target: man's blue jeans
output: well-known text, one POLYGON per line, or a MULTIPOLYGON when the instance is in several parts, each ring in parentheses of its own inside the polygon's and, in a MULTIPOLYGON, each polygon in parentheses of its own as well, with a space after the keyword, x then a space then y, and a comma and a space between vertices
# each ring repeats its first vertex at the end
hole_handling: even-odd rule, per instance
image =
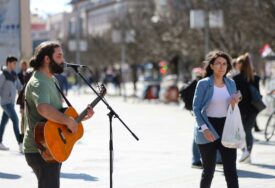
POLYGON ((6 104, 1 106, 3 110, 3 112, 0 127, 0 143, 2 143, 3 136, 5 129, 6 126, 9 119, 11 119, 12 123, 13 123, 13 127, 14 133, 16 137, 17 142, 20 143, 20 139, 19 124, 18 116, 17 115, 14 106, 14 104, 6 104))

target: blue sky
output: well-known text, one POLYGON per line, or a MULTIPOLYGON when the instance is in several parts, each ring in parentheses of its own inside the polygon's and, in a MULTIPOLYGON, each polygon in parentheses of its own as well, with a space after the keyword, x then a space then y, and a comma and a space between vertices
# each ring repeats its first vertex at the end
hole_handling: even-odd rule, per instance
POLYGON ((62 12, 66 10, 70 10, 71 8, 71 6, 67 4, 72 0, 30 0, 30 8, 32 13, 39 13, 40 15, 45 16, 48 14, 54 14, 60 12, 62 12))

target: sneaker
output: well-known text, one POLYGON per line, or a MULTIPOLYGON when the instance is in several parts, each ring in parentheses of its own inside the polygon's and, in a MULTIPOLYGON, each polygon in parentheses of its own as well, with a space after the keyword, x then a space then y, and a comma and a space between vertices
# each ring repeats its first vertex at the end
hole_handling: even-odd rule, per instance
POLYGON ((5 150, 6 151, 10 149, 4 145, 5 144, 0 143, 0 150, 5 150))
POLYGON ((23 144, 21 142, 19 145, 19 152, 23 154, 24 153, 23 150, 23 144))
POLYGON ((250 153, 246 150, 244 151, 243 152, 241 158, 240 157, 239 162, 244 162, 248 160, 249 158, 250 160, 250 153))
POLYGON ((242 163, 249 164, 251 164, 251 155, 248 155, 250 156, 246 158, 242 163))
POLYGON ((193 162, 191 167, 193 168, 202 169, 203 167, 201 162, 200 161, 198 162, 193 162))

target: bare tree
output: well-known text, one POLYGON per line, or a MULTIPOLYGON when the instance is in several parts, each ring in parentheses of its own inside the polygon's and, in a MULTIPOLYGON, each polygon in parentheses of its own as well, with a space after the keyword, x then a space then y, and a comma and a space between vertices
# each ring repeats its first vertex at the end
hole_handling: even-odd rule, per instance
MULTIPOLYGON (((170 14, 157 14, 153 0, 149 0, 134 10, 128 11, 123 18, 115 18, 111 30, 116 29, 120 29, 133 30, 135 34, 135 39, 134 43, 126 44, 127 52, 126 62, 130 64, 138 64, 148 61, 157 62, 161 60, 172 61, 176 59, 182 65, 177 68, 183 69, 181 71, 189 72, 192 67, 200 65, 204 57, 204 29, 190 29, 190 12, 192 9, 213 10, 222 10, 224 19, 224 26, 221 28, 209 28, 209 46, 210 50, 217 49, 223 50, 235 57, 243 53, 248 52, 259 58, 259 49, 266 43, 270 43, 271 46, 275 46, 275 34, 274 30, 275 26, 275 0, 204 0, 170 0, 166 11, 170 14), (158 16, 157 21, 152 22, 153 16, 158 16)), ((120 46, 112 43, 110 32, 106 34, 103 38, 98 37, 89 39, 89 46, 91 45, 92 53, 86 52, 87 61, 98 62, 105 64, 110 64, 120 61, 120 46)))

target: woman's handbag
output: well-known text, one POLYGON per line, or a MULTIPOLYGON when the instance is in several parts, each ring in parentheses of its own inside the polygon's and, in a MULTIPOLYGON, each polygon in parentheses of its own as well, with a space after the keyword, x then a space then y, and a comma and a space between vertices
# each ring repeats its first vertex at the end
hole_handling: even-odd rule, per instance
POLYGON ((267 106, 263 103, 261 94, 260 93, 254 85, 250 84, 249 83, 249 87, 251 98, 251 105, 255 108, 256 108, 258 112, 259 112, 265 109, 266 107, 267 106))
POLYGON ((224 127, 221 141, 223 146, 227 147, 228 148, 244 148, 246 144, 245 137, 245 133, 243 127, 240 111, 238 105, 235 105, 234 110, 230 104, 229 106, 226 118, 224 127))

